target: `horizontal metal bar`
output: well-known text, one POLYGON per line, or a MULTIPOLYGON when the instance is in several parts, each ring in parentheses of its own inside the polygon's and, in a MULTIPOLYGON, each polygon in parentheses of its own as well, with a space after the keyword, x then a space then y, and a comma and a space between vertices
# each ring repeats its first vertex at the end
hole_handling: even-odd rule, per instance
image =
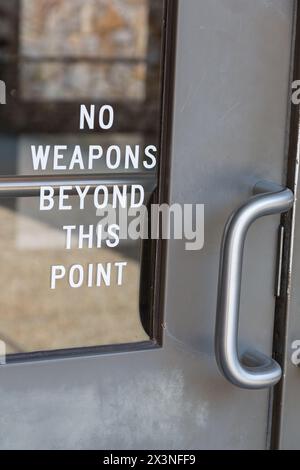
POLYGON ((51 186, 54 190, 54 194, 58 195, 59 189, 63 186, 69 186, 73 188, 69 190, 66 189, 65 193, 70 195, 77 194, 76 187, 84 188, 90 185, 89 194, 98 186, 102 185, 107 187, 111 194, 114 186, 128 185, 129 193, 132 185, 139 184, 143 186, 145 193, 152 194, 155 189, 157 184, 155 175, 144 174, 138 173, 93 174, 83 175, 71 175, 67 176, 63 175, 47 176, 30 176, 0 177, 0 197, 32 197, 39 196, 41 186, 51 186))
POLYGON ((13 63, 17 62, 22 63, 47 64, 51 63, 60 64, 60 63, 65 64, 89 63, 92 64, 107 64, 111 65, 120 64, 130 65, 149 64, 154 64, 160 62, 152 60, 147 57, 107 57, 85 56, 29 56, 11 55, 7 55, 3 54, 0 58, 0 63, 13 63))

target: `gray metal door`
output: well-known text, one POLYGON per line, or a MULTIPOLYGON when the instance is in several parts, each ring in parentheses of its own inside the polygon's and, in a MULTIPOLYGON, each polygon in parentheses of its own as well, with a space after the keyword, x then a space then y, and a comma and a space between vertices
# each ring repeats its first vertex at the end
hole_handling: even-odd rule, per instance
MULTIPOLYGON (((294 8, 294 0, 179 0, 178 7, 173 125, 170 146, 170 168, 164 172, 162 185, 169 185, 169 203, 205 204, 205 240, 203 250, 187 251, 183 240, 168 240, 164 276, 164 291, 162 345, 158 347, 140 346, 144 336, 137 331, 137 347, 124 351, 113 347, 99 353, 77 354, 72 357, 39 356, 38 360, 25 354, 21 361, 15 360, 0 368, 0 448, 24 448, 221 449, 264 449, 270 446, 269 438, 271 427, 271 388, 248 390, 233 385, 220 374, 215 358, 214 345, 218 275, 222 233, 229 215, 251 197, 254 185, 262 179, 284 184, 286 177, 286 139, 294 8)), ((249 348, 259 350, 271 357, 275 309, 274 286, 279 215, 270 215, 255 223, 249 231, 245 248, 240 308, 239 351, 249 348)), ((16 137, 2 139, 1 147, 7 151, 16 137)), ((163 118, 167 119, 168 107, 164 108, 163 118)))

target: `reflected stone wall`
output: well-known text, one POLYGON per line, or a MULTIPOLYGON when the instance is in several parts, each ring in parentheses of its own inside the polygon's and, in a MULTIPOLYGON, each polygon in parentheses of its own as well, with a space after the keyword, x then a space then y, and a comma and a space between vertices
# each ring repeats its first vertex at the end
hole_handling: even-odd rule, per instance
POLYGON ((142 58, 146 55, 148 32, 147 24, 148 18, 148 0, 22 0, 21 52, 28 56, 62 56, 82 56, 108 58, 142 58))
POLYGON ((70 100, 76 97, 105 97, 112 100, 141 100, 145 98, 146 62, 149 31, 148 30, 148 0, 22 0, 20 38, 20 52, 26 59, 21 68, 22 80, 21 92, 24 99, 47 99, 70 100))

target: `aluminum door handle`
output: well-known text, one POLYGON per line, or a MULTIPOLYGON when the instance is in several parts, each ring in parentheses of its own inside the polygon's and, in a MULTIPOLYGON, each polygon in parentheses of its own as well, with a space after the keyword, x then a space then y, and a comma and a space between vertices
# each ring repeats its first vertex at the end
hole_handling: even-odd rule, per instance
POLYGON ((226 379, 236 386, 247 389, 260 389, 274 386, 281 379, 282 373, 280 365, 270 357, 256 351, 252 351, 240 357, 238 351, 238 331, 241 285, 244 245, 248 230, 252 223, 262 216, 286 212, 292 207, 294 200, 293 191, 273 183, 261 181, 254 188, 255 195, 233 213, 227 222, 223 236, 220 258, 219 280, 215 335, 215 350, 218 367, 226 379))

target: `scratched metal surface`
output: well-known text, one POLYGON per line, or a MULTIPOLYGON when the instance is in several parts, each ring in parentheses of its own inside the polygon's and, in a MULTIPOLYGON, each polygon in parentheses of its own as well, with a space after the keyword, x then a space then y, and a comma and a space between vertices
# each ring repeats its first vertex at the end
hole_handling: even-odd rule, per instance
MULTIPOLYGON (((251 186, 259 179, 268 178, 280 182, 284 172, 284 154, 293 0, 179 0, 179 12, 175 111, 174 122, 171 201, 206 203, 206 242, 202 252, 185 252, 182 242, 170 242, 168 251, 165 342, 162 350, 140 352, 8 366, 0 369, 0 448, 7 448, 200 448, 238 449, 265 448, 267 444, 268 391, 242 391, 231 386, 220 376, 214 360, 213 340, 220 238, 227 215, 250 195, 251 186)), ((244 267, 244 286, 241 303, 240 346, 251 345, 270 353, 274 304, 272 283, 274 268, 275 234, 278 221, 276 217, 255 224, 248 238, 244 267)))

